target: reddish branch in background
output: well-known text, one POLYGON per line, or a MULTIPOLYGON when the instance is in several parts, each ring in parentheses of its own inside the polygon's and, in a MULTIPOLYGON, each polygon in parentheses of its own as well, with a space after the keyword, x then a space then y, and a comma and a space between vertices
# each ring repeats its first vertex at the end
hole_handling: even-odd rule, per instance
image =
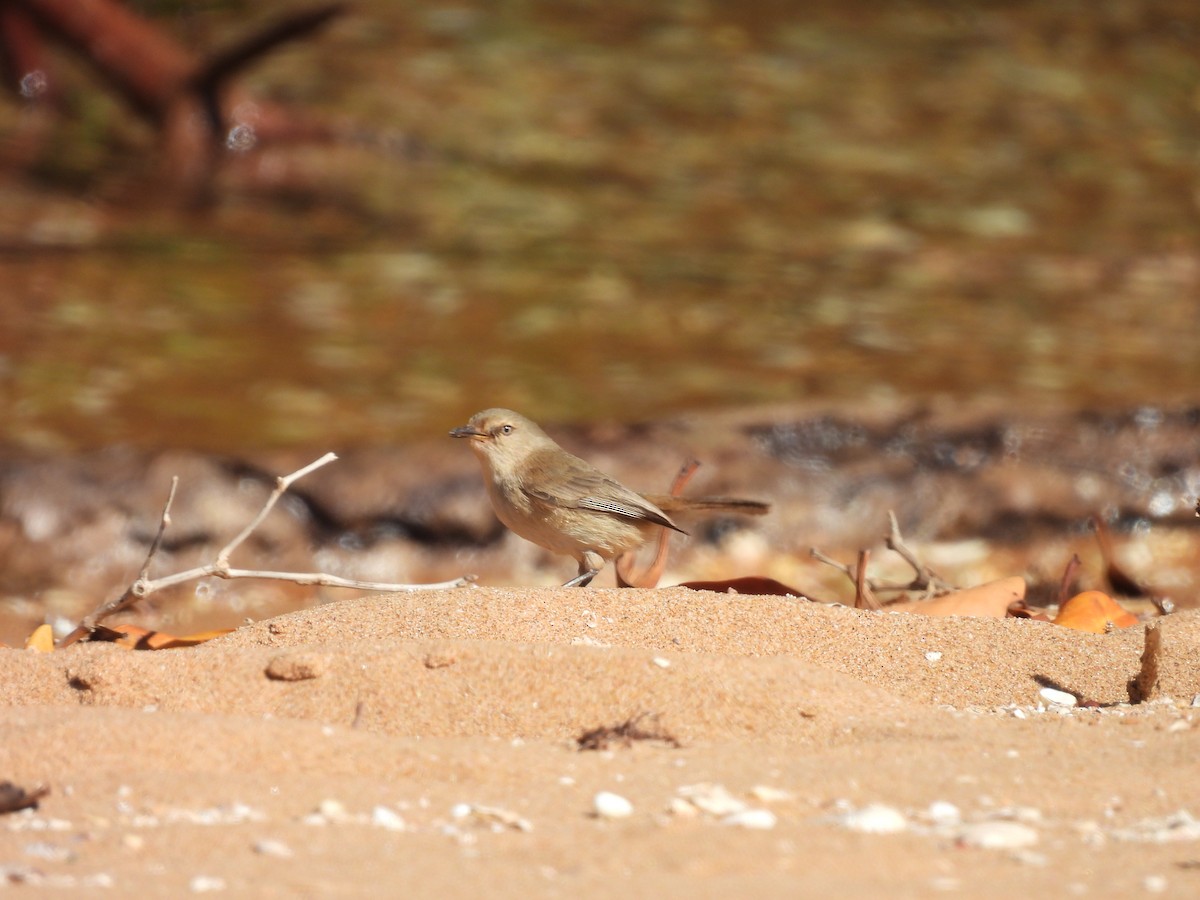
POLYGON ((0 48, 3 52, 10 86, 27 98, 54 101, 57 86, 43 52, 43 40, 50 37, 85 58, 130 105, 160 129, 164 147, 164 167, 169 179, 186 197, 198 198, 204 191, 225 148, 243 150, 274 139, 327 136, 329 130, 298 119, 284 109, 269 104, 244 102, 248 99, 230 86, 234 78, 251 64, 284 42, 310 35, 343 11, 343 4, 331 3, 291 14, 222 51, 202 57, 190 52, 156 24, 135 14, 116 0, 0 0, 0 48))

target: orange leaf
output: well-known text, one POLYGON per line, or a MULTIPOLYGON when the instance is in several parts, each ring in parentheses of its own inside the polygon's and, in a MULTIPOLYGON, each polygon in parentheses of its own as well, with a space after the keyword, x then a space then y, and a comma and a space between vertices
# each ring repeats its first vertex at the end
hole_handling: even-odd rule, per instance
POLYGON ((1069 599, 1062 605, 1054 623, 1066 627, 1088 632, 1103 634, 1117 628, 1124 628, 1138 624, 1138 619, 1105 593, 1093 590, 1080 593, 1069 599))
POLYGON ((181 636, 175 636, 160 632, 154 632, 146 638, 145 643, 150 649, 162 649, 179 648, 197 645, 230 633, 235 629, 227 628, 199 632, 181 636))
POLYGON ((231 632, 234 629, 219 629, 182 636, 152 630, 130 624, 122 624, 109 627, 100 627, 92 635, 91 640, 108 641, 129 649, 146 650, 157 650, 187 647, 196 645, 231 632))
POLYGON ((886 611, 902 611, 937 616, 1007 617, 1009 605, 1024 598, 1026 590, 1025 580, 1018 576, 1005 578, 967 589, 957 591, 928 600, 906 601, 885 606, 886 611))
POLYGON ((42 624, 35 629, 26 640, 25 644, 25 648, 39 652, 52 652, 54 649, 54 641, 52 629, 49 624, 42 624))
POLYGON ((692 581, 683 583, 677 586, 691 589, 726 593, 732 591, 739 594, 789 596, 808 598, 804 592, 786 585, 774 579, 760 576, 745 576, 726 580, 712 581, 692 581))

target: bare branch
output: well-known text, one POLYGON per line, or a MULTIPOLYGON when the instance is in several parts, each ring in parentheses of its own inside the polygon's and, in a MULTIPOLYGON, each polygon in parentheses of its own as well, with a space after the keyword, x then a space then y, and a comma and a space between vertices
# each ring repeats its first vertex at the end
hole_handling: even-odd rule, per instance
MULTIPOLYGON (((634 587, 651 588, 657 585, 667 562, 669 551, 670 531, 662 527, 658 536, 655 555, 650 565, 644 573, 637 575, 633 569, 635 554, 631 551, 617 559, 614 566, 618 587, 634 587)), ((683 464, 673 480, 670 490, 670 497, 678 497, 701 464, 698 460, 688 459, 683 464)))
POLYGON ((287 491, 294 482, 313 471, 337 459, 337 455, 331 452, 317 460, 289 475, 277 477, 275 488, 254 520, 250 523, 218 553, 215 565, 220 568, 228 568, 230 555, 240 546, 268 515, 282 495, 287 491))
POLYGON ((855 572, 855 608, 864 608, 874 610, 881 610, 881 606, 875 597, 869 580, 866 576, 870 553, 869 549, 860 549, 858 557, 857 566, 855 572))
POLYGON ((926 597, 953 589, 952 585, 919 560, 914 552, 904 543, 894 511, 889 510, 890 530, 885 542, 887 547, 902 557, 914 571, 914 577, 909 585, 899 588, 876 587, 877 590, 920 590, 925 592, 926 597))
POLYGON ((161 545, 163 535, 170 522, 170 511, 178 485, 178 476, 173 477, 170 492, 162 512, 158 530, 139 574, 133 583, 118 598, 103 603, 84 618, 76 628, 59 642, 59 648, 69 646, 94 631, 101 621, 124 609, 145 596, 178 584, 205 577, 218 577, 226 579, 248 578, 285 581, 300 585, 330 587, 383 592, 447 589, 465 586, 474 580, 473 575, 442 582, 425 584, 388 583, 365 581, 321 573, 297 573, 230 568, 229 557, 264 520, 291 485, 304 476, 338 458, 333 452, 328 454, 290 474, 276 478, 276 486, 255 518, 237 536, 221 549, 213 563, 154 579, 148 577, 150 566, 161 545))

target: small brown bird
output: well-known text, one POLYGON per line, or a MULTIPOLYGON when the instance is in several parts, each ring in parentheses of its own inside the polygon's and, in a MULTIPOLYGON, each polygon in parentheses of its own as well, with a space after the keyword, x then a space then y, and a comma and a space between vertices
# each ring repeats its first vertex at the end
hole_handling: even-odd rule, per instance
POLYGON ((628 488, 584 460, 565 451, 531 420, 507 409, 488 409, 475 414, 466 425, 450 430, 451 437, 469 439, 483 470, 487 491, 498 518, 516 534, 552 552, 568 555, 578 561, 578 575, 563 586, 586 586, 608 561, 650 540, 661 526, 686 534, 662 509, 715 509, 760 515, 768 510, 767 503, 723 498, 691 499, 642 495, 628 488))

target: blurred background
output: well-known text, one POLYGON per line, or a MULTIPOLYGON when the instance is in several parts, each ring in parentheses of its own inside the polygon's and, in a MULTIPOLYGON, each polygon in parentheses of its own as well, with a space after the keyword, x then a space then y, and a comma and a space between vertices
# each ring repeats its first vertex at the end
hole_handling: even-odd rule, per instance
MULTIPOLYGON (((322 32, 269 53, 236 82, 251 96, 331 127, 334 138, 241 149, 222 162, 205 206, 184 208, 163 196, 161 140, 77 55, 51 51, 57 107, 12 90, 0 103, 0 439, 26 452, 78 451, 118 444, 228 452, 367 447, 438 436, 480 407, 505 404, 546 422, 628 421, 757 404, 993 400, 1013 408, 1116 408, 1196 402, 1200 390, 1200 7, 1192 0, 1079 0, 1012 2, 706 2, 702 0, 402 3, 361 0, 322 32)), ((302 6, 291 0, 131 0, 128 5, 198 54, 302 6)))

